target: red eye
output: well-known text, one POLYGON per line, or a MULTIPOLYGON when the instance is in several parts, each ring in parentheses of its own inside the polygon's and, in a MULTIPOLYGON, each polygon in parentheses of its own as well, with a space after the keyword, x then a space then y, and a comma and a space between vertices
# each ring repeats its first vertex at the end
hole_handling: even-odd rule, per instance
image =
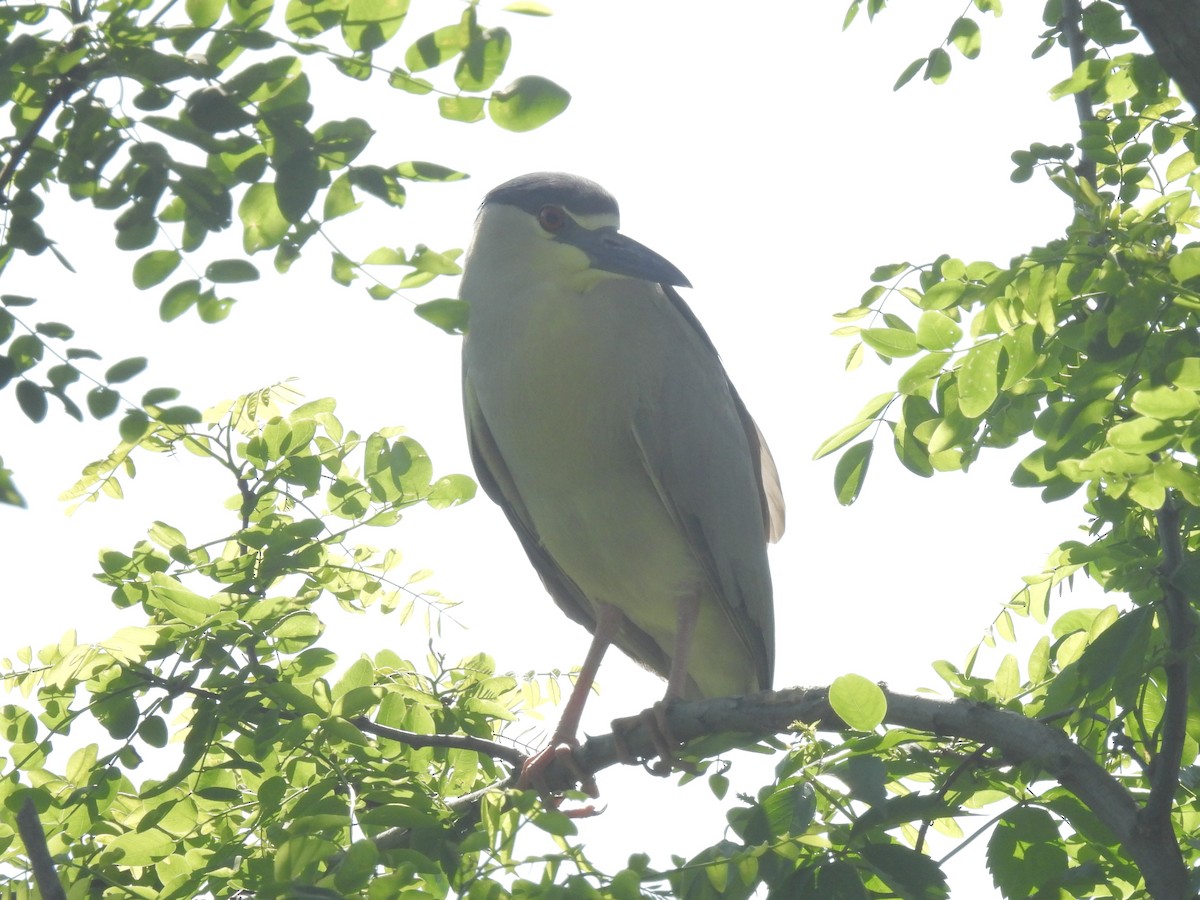
POLYGON ((541 227, 547 231, 554 232, 558 231, 566 224, 567 218, 565 213, 562 208, 548 205, 542 208, 538 215, 538 221, 541 227))

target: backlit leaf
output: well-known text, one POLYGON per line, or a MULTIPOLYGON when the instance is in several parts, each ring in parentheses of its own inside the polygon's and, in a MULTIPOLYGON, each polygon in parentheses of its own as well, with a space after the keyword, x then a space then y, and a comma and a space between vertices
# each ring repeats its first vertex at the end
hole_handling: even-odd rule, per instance
POLYGON ((886 697, 878 685, 864 677, 856 674, 848 674, 837 677, 832 683, 829 690, 829 701, 834 710, 850 728, 860 731, 872 731, 882 723, 887 711, 886 697))
POLYGON ((570 103, 570 94, 551 80, 538 76, 522 76, 502 90, 494 92, 487 105, 488 113, 496 124, 509 131, 523 132, 535 129, 561 114, 570 103))

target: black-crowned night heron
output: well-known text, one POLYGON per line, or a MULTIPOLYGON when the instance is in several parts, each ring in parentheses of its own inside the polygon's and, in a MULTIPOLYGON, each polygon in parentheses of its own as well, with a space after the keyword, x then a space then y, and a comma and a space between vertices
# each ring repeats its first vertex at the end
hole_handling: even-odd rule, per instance
POLYGON ((598 184, 570 174, 533 173, 505 182, 486 195, 465 264, 460 296, 471 304, 463 358, 464 408, 473 463, 484 490, 504 511, 550 594, 564 613, 595 636, 550 746, 573 745, 582 709, 605 649, 611 643, 668 681, 664 700, 738 695, 771 688, 774 659, 773 601, 766 546, 783 532, 783 504, 777 472, 762 436, 731 383, 708 336, 672 285, 691 286, 674 264, 619 232, 618 202, 598 184))

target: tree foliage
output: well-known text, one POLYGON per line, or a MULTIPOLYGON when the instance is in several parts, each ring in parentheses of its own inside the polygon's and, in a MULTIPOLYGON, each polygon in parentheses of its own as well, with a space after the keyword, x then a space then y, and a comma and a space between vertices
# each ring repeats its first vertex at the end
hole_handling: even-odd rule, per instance
MULTIPOLYGON (((570 99, 564 90, 541 76, 525 76, 497 89, 512 46, 508 30, 480 25, 476 4, 467 4, 456 21, 416 39, 396 64, 388 52, 408 13, 409 0, 289 0, 189 0, 185 4, 91 0, 0 5, 0 100, 13 124, 0 174, 7 219, 0 231, 0 274, 24 257, 50 252, 71 268, 42 223, 51 186, 112 215, 116 248, 133 254, 132 283, 137 289, 161 292, 159 315, 166 322, 190 314, 212 324, 228 317, 239 285, 259 278, 258 254, 271 254, 274 269, 285 273, 319 234, 330 247, 333 279, 346 286, 361 273, 371 274, 370 296, 380 299, 458 271, 456 250, 339 247, 326 226, 371 202, 402 209, 409 184, 455 181, 466 174, 432 162, 382 158, 371 142, 376 130, 363 118, 317 120, 312 79, 332 68, 353 83, 382 79, 401 95, 430 96, 442 118, 469 123, 489 117, 504 129, 529 131, 561 113, 570 99), (225 258, 206 241, 237 223, 245 257, 225 258), (403 277, 374 276, 378 266, 407 269, 403 277)), ((75 419, 108 417, 122 404, 114 384, 128 380, 140 367, 130 359, 101 374, 86 361, 100 359, 94 350, 73 346, 70 325, 32 320, 25 311, 37 298, 0 295, 0 389, 11 387, 24 414, 38 423, 54 404, 75 419)), ((448 330, 462 329, 463 309, 451 301, 436 301, 419 312, 448 330)), ((137 415, 127 423, 161 415, 170 398, 161 390, 129 406, 137 415)), ((21 502, 11 474, 0 476, 0 502, 21 502)), ((195 411, 176 407, 171 418, 196 420, 195 411)), ((513 11, 540 14, 536 4, 513 4, 513 11)), ((133 424, 123 425, 122 436, 132 437, 133 424)))
MULTIPOLYGON (((119 608, 140 610, 141 622, 94 644, 73 636, 4 664, 7 683, 25 698, 0 709, 6 756, 0 775, 0 857, 15 881, 61 882, 69 895, 550 898, 723 897, 944 898, 949 890, 927 832, 967 840, 959 821, 983 810, 989 871, 1004 897, 1194 897, 1200 817, 1195 794, 1200 737, 1194 625, 1200 537, 1200 246, 1185 243, 1200 209, 1200 138, 1157 56, 1140 46, 1121 6, 1051 0, 1033 52, 1069 59, 1054 95, 1075 100, 1082 132, 1076 144, 1014 151, 1014 182, 1046 177, 1070 199, 1073 215, 1060 237, 1002 264, 943 255, 929 263, 880 265, 859 304, 839 315, 854 368, 868 356, 903 365, 894 390, 875 398, 817 454, 839 453, 834 489, 846 504, 858 497, 881 439, 915 475, 968 469, 986 448, 1021 448, 1014 484, 1039 489, 1045 502, 1081 504, 1088 538, 1063 541, 993 623, 987 645, 1037 635, 1027 659, 1008 652, 990 673, 976 647, 961 666, 937 662, 949 699, 899 696, 851 674, 819 688, 674 706, 669 713, 689 770, 724 800, 730 783, 714 759, 733 746, 777 753, 774 781, 728 803, 729 832, 689 859, 634 855, 620 871, 598 871, 557 804, 511 787, 523 757, 505 730, 518 714, 555 694, 557 684, 498 673, 484 652, 463 661, 407 659, 392 651, 344 662, 321 644, 329 599, 354 611, 372 606, 409 623, 417 610, 436 620, 439 602, 396 571, 396 554, 358 543, 359 529, 389 527, 414 503, 449 508, 474 494, 465 476, 437 476, 420 444, 390 428, 362 437, 339 423, 332 400, 297 405, 280 385, 200 413, 158 388, 125 410, 117 449, 85 469, 71 499, 117 494, 141 453, 186 451, 229 477, 228 533, 193 537, 160 520, 135 547, 102 553, 99 574, 119 608), (1087 577, 1113 596, 1109 606, 1051 615, 1054 588, 1087 577), (515 840, 524 828, 548 833, 556 850, 527 859, 515 840), (88 722, 105 729, 107 742, 75 739, 88 722)), ((421 73, 455 60, 454 89, 437 97, 441 115, 523 129, 562 108, 564 94, 540 77, 493 89, 508 52, 508 33, 478 26, 475 10, 412 43, 399 67, 377 62, 405 16, 399 0, 291 0, 274 35, 269 0, 188 0, 185 23, 145 4, 3 8, 6 99, 18 124, 1 181, 13 203, 0 262, 55 248, 36 224, 49 183, 116 212, 117 246, 141 252, 131 271, 135 287, 163 289, 162 315, 224 316, 223 291, 257 273, 248 258, 201 260, 205 236, 240 220, 246 256, 269 249, 283 271, 331 218, 350 213, 364 195, 402 206, 405 181, 457 177, 432 163, 364 164, 371 126, 351 119, 312 127, 305 61, 319 55, 353 79, 382 70, 399 91, 434 92, 421 73), (132 115, 103 85, 138 82, 132 115), (311 43, 338 30, 345 53, 311 43)), ((12 312, 33 299, 4 296, 7 372, 24 412, 39 420, 53 398, 70 412, 80 350, 43 370, 43 355, 72 338, 67 325, 27 326, 12 312)), ((899 76, 941 82, 983 46, 984 27, 965 14, 950 23, 943 41, 899 76)), ((400 263, 417 281, 455 272, 453 253, 333 250, 335 281, 366 264, 400 263)), ((96 418, 115 413, 141 359, 112 364, 84 401, 96 418)), ((583 746, 579 763, 593 773, 617 758, 610 735, 583 746)), ((449 331, 461 323, 461 310, 448 300, 423 312, 449 331)), ((854 0, 847 16, 880 14, 883 0, 854 0)), ((977 12, 999 14, 999 3, 975 0, 977 12)), ((653 752, 636 730, 629 745, 653 752)))

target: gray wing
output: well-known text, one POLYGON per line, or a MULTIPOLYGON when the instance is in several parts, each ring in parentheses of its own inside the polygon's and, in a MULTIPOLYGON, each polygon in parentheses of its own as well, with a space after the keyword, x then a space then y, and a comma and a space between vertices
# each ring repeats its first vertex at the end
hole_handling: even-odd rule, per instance
MULTIPOLYGON (((785 507, 779 475, 772 455, 762 433, 748 411, 730 380, 725 376, 725 383, 732 398, 751 450, 762 511, 766 538, 771 543, 777 542, 783 535, 785 528, 785 507)), ((681 316, 701 342, 710 351, 723 375, 724 371, 716 348, 697 317, 676 290, 671 285, 660 285, 676 313, 681 316)))
MULTIPOLYGON (((558 565, 542 545, 541 540, 479 405, 469 378, 463 370, 463 397, 469 450, 479 483, 487 494, 502 510, 518 537, 529 559, 557 606, 572 620, 594 633, 596 621, 592 605, 579 587, 558 565)), ((670 659, 653 639, 629 622, 613 640, 630 657, 665 678, 670 670, 670 659)))
POLYGON ((774 622, 772 593, 765 543, 779 539, 784 527, 784 508, 777 470, 764 439, 727 376, 712 343, 690 309, 673 288, 662 288, 690 337, 684 365, 667 378, 653 411, 645 410, 635 423, 635 434, 646 466, 663 502, 686 535, 715 592, 740 643, 756 662, 760 686, 767 690, 771 686, 774 657, 774 622))

